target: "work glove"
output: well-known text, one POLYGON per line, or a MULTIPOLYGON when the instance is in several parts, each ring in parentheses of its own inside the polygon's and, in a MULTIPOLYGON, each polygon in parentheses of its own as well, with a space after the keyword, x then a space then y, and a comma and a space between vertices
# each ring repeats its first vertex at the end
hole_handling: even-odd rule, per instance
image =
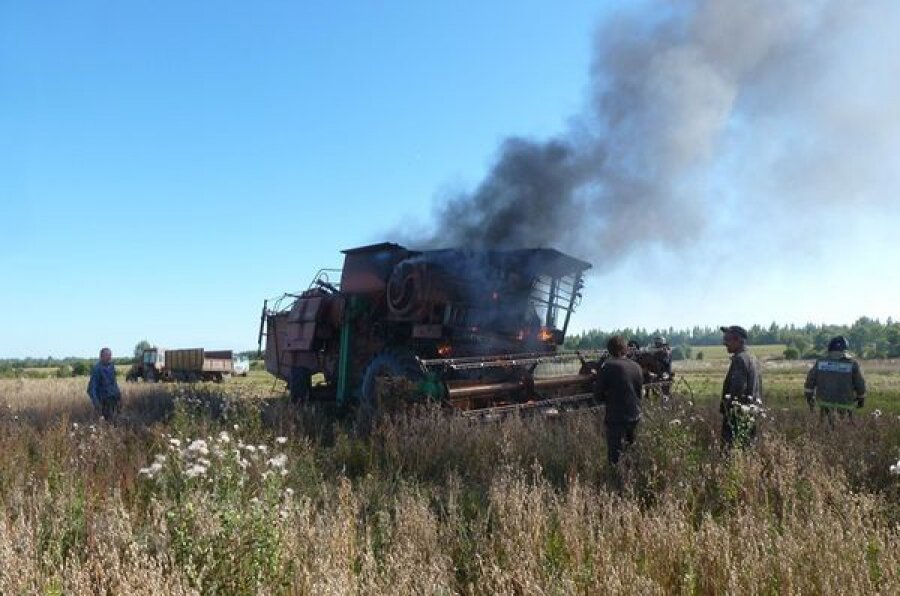
POLYGON ((864 397, 858 397, 856 401, 856 406, 858 409, 863 407, 864 405, 864 397))

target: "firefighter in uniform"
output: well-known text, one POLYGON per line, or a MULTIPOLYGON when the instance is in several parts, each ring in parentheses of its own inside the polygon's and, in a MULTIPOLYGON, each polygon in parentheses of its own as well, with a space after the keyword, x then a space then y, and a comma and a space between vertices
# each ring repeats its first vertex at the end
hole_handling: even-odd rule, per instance
POLYGON ((834 414, 836 410, 841 417, 845 416, 852 422, 853 407, 863 408, 866 391, 866 384, 859 363, 848 354, 849 344, 845 337, 840 336, 832 338, 828 345, 828 354, 823 358, 817 359, 807 376, 805 384, 805 395, 811 411, 818 401, 820 409, 820 419, 827 419, 830 426, 834 429, 834 414))
POLYGON ((722 397, 720 409, 723 416, 722 431, 722 438, 726 447, 743 446, 756 438, 756 416, 762 408, 762 387, 758 359, 745 348, 748 335, 745 329, 739 326, 720 327, 723 334, 723 343, 731 357, 731 362, 723 384, 722 397))

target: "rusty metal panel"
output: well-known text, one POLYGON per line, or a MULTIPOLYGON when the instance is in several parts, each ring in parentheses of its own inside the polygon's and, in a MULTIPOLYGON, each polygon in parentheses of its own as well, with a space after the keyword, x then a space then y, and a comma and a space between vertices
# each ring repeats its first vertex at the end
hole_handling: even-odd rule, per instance
POLYGON ((387 243, 343 251, 345 255, 341 281, 341 291, 348 293, 371 293, 384 291, 391 272, 395 264, 409 255, 410 251, 399 245, 387 243))
POLYGON ((315 321, 295 323, 289 323, 288 327, 289 329, 286 345, 286 350, 300 350, 307 351, 313 349, 313 343, 315 339, 316 325, 315 321))
POLYGON ((291 322, 301 322, 316 321, 325 300, 324 297, 305 297, 297 300, 289 315, 288 320, 291 322))

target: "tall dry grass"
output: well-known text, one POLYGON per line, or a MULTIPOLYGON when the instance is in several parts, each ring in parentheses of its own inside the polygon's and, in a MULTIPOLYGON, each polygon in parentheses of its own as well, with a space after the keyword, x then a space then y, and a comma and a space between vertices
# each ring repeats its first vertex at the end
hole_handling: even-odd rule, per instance
POLYGON ((121 423, 107 424, 93 420, 80 384, 51 380, 0 387, 0 594, 193 593, 256 594, 543 594, 900 593, 900 478, 888 469, 900 456, 900 422, 893 416, 864 418, 832 432, 801 410, 779 411, 765 423, 761 441, 752 449, 727 455, 719 448, 717 411, 681 400, 648 408, 637 443, 617 470, 606 467, 602 422, 598 414, 579 414, 556 420, 511 420, 487 426, 434 413, 386 422, 367 438, 356 437, 350 426, 315 411, 294 412, 287 404, 252 393, 232 395, 227 387, 127 387, 121 423))

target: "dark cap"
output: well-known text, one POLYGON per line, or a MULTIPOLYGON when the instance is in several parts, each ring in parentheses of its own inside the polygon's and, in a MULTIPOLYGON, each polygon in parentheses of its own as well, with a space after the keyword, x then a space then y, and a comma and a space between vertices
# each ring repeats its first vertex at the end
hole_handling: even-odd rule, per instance
POLYGON ((748 333, 743 327, 735 325, 730 326, 723 326, 719 328, 724 334, 730 333, 738 336, 745 340, 748 339, 748 333))
POLYGON ((837 336, 831 339, 827 347, 828 351, 839 351, 841 352, 849 350, 849 341, 843 336, 837 336))

